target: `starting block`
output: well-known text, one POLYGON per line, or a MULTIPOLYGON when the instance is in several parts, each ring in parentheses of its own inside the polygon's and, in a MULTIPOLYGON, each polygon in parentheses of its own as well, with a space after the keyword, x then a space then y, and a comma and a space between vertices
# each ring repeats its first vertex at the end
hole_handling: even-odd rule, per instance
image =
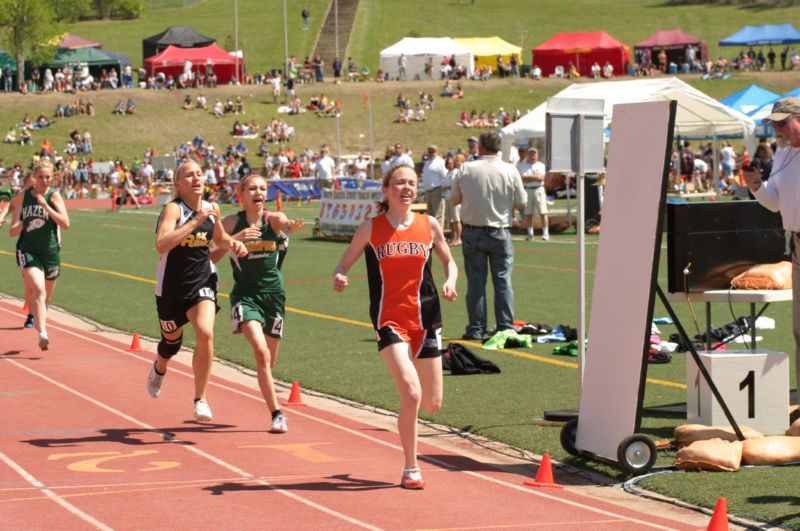
MULTIPOLYGON (((783 434, 789 425, 789 361, 786 353, 760 349, 756 351, 747 350, 699 351, 699 356, 737 423, 754 429, 766 435, 783 434)), ((728 421, 695 363, 693 356, 686 356, 687 383, 687 422, 715 426, 728 426, 728 421)))

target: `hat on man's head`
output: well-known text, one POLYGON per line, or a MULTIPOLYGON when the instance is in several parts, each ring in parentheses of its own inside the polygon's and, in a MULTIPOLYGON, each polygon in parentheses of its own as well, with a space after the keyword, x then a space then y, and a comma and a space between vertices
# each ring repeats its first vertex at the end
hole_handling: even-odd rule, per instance
POLYGON ((468 144, 469 143, 477 143, 479 142, 477 137, 472 136, 467 139, 468 144))
POLYGON ((530 147, 525 151, 528 153, 534 153, 538 154, 538 149, 537 149, 534 147, 530 147))
POLYGON ((792 115, 796 114, 800 114, 800 98, 796 97, 787 97, 789 98, 784 98, 775 102, 769 115, 762 119, 762 122, 766 123, 772 121, 780 121, 787 118, 792 115))
POLYGON ((438 151, 438 147, 434 144, 432 144, 427 147, 428 152, 434 152, 438 151))

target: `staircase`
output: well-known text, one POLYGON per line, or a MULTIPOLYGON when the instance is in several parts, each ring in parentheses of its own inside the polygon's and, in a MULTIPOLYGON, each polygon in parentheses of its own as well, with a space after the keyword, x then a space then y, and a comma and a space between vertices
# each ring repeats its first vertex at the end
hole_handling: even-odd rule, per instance
POLYGON ((333 79, 333 63, 336 56, 336 22, 338 10, 338 25, 339 59, 342 64, 343 76, 346 76, 347 52, 350 35, 355 21, 359 0, 332 0, 326 17, 316 43, 314 55, 319 54, 325 64, 325 75, 328 80, 333 79))

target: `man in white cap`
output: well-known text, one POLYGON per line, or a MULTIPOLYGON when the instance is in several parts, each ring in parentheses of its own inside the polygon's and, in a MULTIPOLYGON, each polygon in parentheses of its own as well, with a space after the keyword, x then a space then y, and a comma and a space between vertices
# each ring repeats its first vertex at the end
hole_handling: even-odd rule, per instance
POLYGON ((438 149, 436 145, 429 145, 427 151, 427 156, 422 169, 422 183, 425 193, 427 214, 434 217, 444 226, 444 213, 443 192, 442 185, 447 174, 447 170, 444 159, 438 153, 438 149))
MULTIPOLYGON (((752 166, 743 167, 745 181, 759 203, 772 211, 781 213, 784 228, 791 233, 790 247, 792 258, 793 324, 796 347, 796 380, 800 383, 800 98, 791 97, 779 100, 773 106, 771 113, 762 120, 766 123, 770 121, 775 131, 775 136, 779 147, 776 151, 769 180, 762 182, 760 171, 752 166)), ((800 403, 800 397, 795 400, 800 403)))

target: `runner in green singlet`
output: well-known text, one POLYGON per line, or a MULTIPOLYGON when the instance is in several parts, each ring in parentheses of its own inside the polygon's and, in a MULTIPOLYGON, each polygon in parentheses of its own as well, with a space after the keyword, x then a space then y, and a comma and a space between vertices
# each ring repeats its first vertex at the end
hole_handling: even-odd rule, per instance
POLYGON ((56 170, 51 160, 45 157, 34 165, 32 186, 20 192, 11 202, 12 217, 11 236, 19 235, 16 254, 17 261, 22 273, 25 289, 25 301, 33 316, 35 328, 39 334, 38 344, 41 350, 48 350, 49 340, 46 328, 46 309, 52 297, 60 270, 61 229, 68 229, 70 224, 68 215, 64 201, 59 192, 50 186, 56 170))
MULTIPOLYGON (((268 192, 267 182, 261 175, 251 174, 240 181, 241 196, 244 210, 223 219, 224 230, 234 239, 244 242, 249 252, 244 257, 231 257, 234 280, 234 286, 230 296, 233 333, 243 333, 253 350, 257 365, 257 377, 260 389, 272 416, 271 433, 285 433, 287 429, 286 418, 279 407, 271 372, 271 368, 275 366, 280 340, 282 336, 285 310, 285 291, 280 267, 287 240, 287 235, 304 226, 304 220, 290 220, 283 212, 265 212, 264 207, 268 192)), ((211 258, 216 262, 223 257, 226 251, 214 251, 211 258)))

